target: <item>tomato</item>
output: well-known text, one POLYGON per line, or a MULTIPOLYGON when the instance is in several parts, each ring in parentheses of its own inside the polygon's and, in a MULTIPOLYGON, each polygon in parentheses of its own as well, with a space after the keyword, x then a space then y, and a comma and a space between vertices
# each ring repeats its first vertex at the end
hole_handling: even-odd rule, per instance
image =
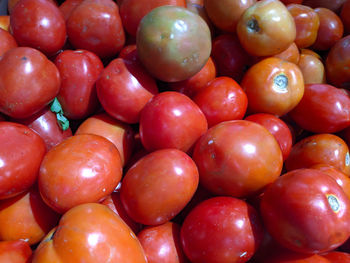
POLYGON ((121 200, 124 207, 128 214, 134 221, 147 225, 157 225, 165 223, 175 217, 186 205, 190 201, 196 190, 198 185, 198 170, 195 163, 188 155, 181 151, 176 149, 164 149, 155 151, 146 155, 134 164, 127 172, 122 182, 121 191, 121 200))
POLYGON ((350 174, 350 160, 349 149, 346 143, 339 137, 335 135, 331 134, 318 134, 309 136, 301 140, 294 145, 288 158, 285 162, 285 166, 288 171, 301 168, 308 168, 313 165, 320 164, 328 164, 338 169, 349 176, 350 174))
POLYGON ((346 36, 338 41, 334 45, 330 50, 327 56, 326 62, 327 80, 332 84, 339 88, 343 88, 350 89, 350 74, 348 69, 347 71, 347 66, 350 62, 350 36, 346 36))
POLYGON ((119 9, 115 2, 111 0, 85 0, 80 3, 71 13, 66 23, 67 25, 67 32, 70 43, 77 49, 84 49, 92 52, 99 56, 100 58, 111 57, 117 54, 122 48, 125 42, 125 35, 119 13, 119 9))
POLYGON ((292 135, 290 130, 286 123, 282 120, 270 114, 258 113, 260 114, 254 114, 248 116, 244 119, 250 121, 255 122, 263 126, 274 136, 278 143, 282 152, 283 158, 283 160, 286 160, 290 153, 292 146, 292 135))
POLYGON ((302 73, 298 66, 293 63, 277 58, 271 57, 272 58, 267 58, 253 65, 245 74, 240 85, 246 93, 248 98, 248 111, 252 113, 268 113, 280 116, 284 115, 290 111, 299 103, 303 96, 304 92, 304 82, 302 73))
POLYGON ((333 250, 347 240, 350 235, 350 230, 349 226, 350 222, 350 201, 342 189, 333 178, 318 170, 310 169, 297 169, 281 176, 267 188, 261 200, 261 212, 266 228, 274 239, 287 248, 297 252, 306 253, 319 253, 333 250))
POLYGON ((106 262, 143 263, 147 262, 145 255, 141 246, 135 235, 127 225, 117 215, 104 205, 91 203, 87 203, 74 207, 64 214, 59 223, 58 227, 51 231, 34 252, 33 263, 44 263, 48 262, 61 263, 70 263, 83 262, 87 263, 106 262))
POLYGON ((260 263, 329 263, 331 262, 324 257, 316 254, 307 254, 299 253, 284 249, 284 250, 279 251, 275 251, 272 253, 266 256, 260 263))
POLYGON ((71 119, 82 119, 92 114, 98 108, 98 101, 95 83, 103 69, 102 61, 94 53, 84 50, 65 50, 58 55, 55 60, 55 64, 59 71, 62 80, 58 98, 64 112, 65 116, 71 119))
POLYGON ((83 2, 83 0, 65 0, 59 7, 60 10, 64 17, 65 21, 67 21, 72 12, 79 4, 83 2))
POLYGON ((303 0, 303 4, 306 5, 313 7, 311 8, 323 7, 331 10, 335 12, 337 12, 346 0, 334 0, 330 1, 326 0, 303 0))
POLYGON ((146 104, 154 95, 158 93, 158 88, 155 81, 141 65, 136 61, 120 58, 116 58, 110 62, 106 68, 102 71, 96 83, 97 93, 100 102, 105 111, 114 118, 127 123, 135 123, 139 122, 140 114, 141 111, 146 104))
POLYGON ((47 55, 52 55, 59 51, 64 46, 66 39, 66 27, 63 15, 61 13, 56 5, 49 1, 45 0, 20 0, 17 5, 15 5, 10 16, 10 25, 12 33, 18 44, 22 46, 32 47, 37 49, 47 55))
POLYGON ((232 79, 228 77, 218 77, 208 83, 204 89, 197 93, 193 100, 200 108, 206 117, 209 127, 224 121, 239 119, 243 118, 246 112, 248 101, 247 97, 243 90, 237 82, 232 79))
POLYGON ((136 38, 136 42, 138 54, 141 61, 148 71, 155 77, 160 80, 170 82, 181 81, 191 77, 200 71, 207 61, 210 55, 211 49, 211 39, 209 27, 201 17, 184 8, 173 6, 162 6, 154 9, 145 16, 141 21, 139 25, 136 38))
POLYGON ((296 27, 293 18, 283 3, 277 0, 263 0, 257 2, 246 10, 245 11, 240 18, 237 25, 237 34, 244 49, 250 54, 256 56, 270 56, 279 53, 289 47, 294 41, 296 37, 296 27))
POLYGON ((10 198, 29 189, 36 181, 38 174, 40 165, 46 151, 44 142, 39 135, 24 125, 10 122, 0 122, 0 174, 2 175, 0 178, 0 199, 10 198))
POLYGON ((8 199, 0 201, 0 240, 16 240, 21 239, 27 242, 31 245, 35 244, 41 241, 45 236, 58 222, 59 218, 59 214, 56 213, 44 203, 36 187, 32 187, 29 191, 8 199))
POLYGON ((299 60, 300 54, 299 50, 294 41, 288 48, 281 52, 274 55, 272 56, 274 57, 282 59, 288 61, 292 63, 297 64, 299 60))
POLYGON ((326 83, 326 79, 325 68, 321 60, 314 56, 313 55, 301 54, 300 57, 298 64, 297 64, 301 70, 303 74, 304 82, 305 84, 320 83, 326 83))
POLYGON ((180 225, 172 222, 168 222, 161 225, 155 226, 150 226, 143 229, 137 236, 145 252, 148 262, 157 263, 184 263, 188 262, 181 247, 180 236, 180 225))
POLYGON ((326 84, 306 84, 304 88, 304 95, 299 103, 289 114, 292 119, 301 127, 306 130, 316 133, 332 133, 337 132, 349 126, 350 124, 350 115, 347 113, 350 112, 350 98, 344 90, 338 89, 336 87, 326 84))
POLYGON ((39 51, 32 48, 24 47, 10 49, 0 60, 0 112, 14 118, 25 118, 30 116, 42 109, 52 101, 59 91, 60 83, 60 77, 59 72, 54 64, 50 61, 39 51))
POLYGON ((217 195, 228 195, 236 197, 246 197, 262 191, 265 186, 277 179, 281 172, 283 159, 280 148, 276 140, 273 136, 267 129, 260 125, 249 121, 241 120, 223 122, 212 127, 199 139, 195 146, 193 154, 193 159, 198 167, 201 185, 217 195))
POLYGON ((6 31, 9 31, 10 21, 10 16, 8 15, 0 15, 0 28, 1 28, 6 31))
POLYGON ((117 148, 120 154, 121 160, 123 166, 129 159, 132 153, 135 144, 134 139, 134 132, 131 126, 115 119, 111 117, 105 113, 100 113, 102 114, 97 114, 86 119, 79 126, 75 134, 75 135, 84 134, 92 134, 99 135, 106 138, 114 144, 117 148))
POLYGON ((12 35, 7 31, 1 28, 0 29, 0 57, 4 55, 6 52, 7 51, 13 48, 17 47, 17 45, 16 41, 12 35))
POLYGON ((21 240, 18 240, 14 241, 0 241, 0 262, 15 263, 25 263, 30 262, 31 257, 32 255, 32 251, 30 247, 27 242, 21 240))
POLYGON ((191 2, 191 0, 187 0, 186 3, 186 8, 192 12, 200 16, 207 24, 210 30, 212 36, 214 36, 216 33, 216 29, 213 24, 208 15, 205 9, 204 4, 202 0, 199 1, 195 0, 191 2), (195 3, 197 2, 202 2, 200 3, 195 3))
POLYGON ((120 6, 120 13, 125 30, 132 36, 136 36, 138 26, 142 18, 151 11, 156 8, 162 6, 169 5, 173 6, 186 7, 186 0, 124 0, 120 6))
POLYGON ((321 255, 325 258, 329 260, 329 262, 334 263, 349 263, 350 261, 350 254, 348 253, 336 251, 334 251, 321 255))
POLYGON ((53 148, 46 154, 41 164, 38 182, 40 192, 45 203, 58 212, 62 213, 79 204, 90 202, 99 202, 113 191, 120 181, 122 174, 122 166, 119 152, 115 146, 109 141, 101 136, 88 134, 76 135, 69 138, 53 148))
POLYGON ((186 255, 192 263, 210 263, 214 262, 227 263, 235 262, 240 263, 247 262, 252 256, 259 246, 262 239, 262 226, 258 214, 255 209, 242 200, 231 197, 213 197, 201 203, 192 210, 186 218, 182 226, 180 235, 183 249, 186 255))
POLYGON ((141 112, 140 121, 140 136, 142 144, 146 150, 150 151, 167 148, 176 148, 186 152, 190 150, 201 135, 205 133, 207 129, 207 121, 205 116, 198 106, 190 99, 186 96, 178 92, 169 91, 157 94, 148 102, 141 112))

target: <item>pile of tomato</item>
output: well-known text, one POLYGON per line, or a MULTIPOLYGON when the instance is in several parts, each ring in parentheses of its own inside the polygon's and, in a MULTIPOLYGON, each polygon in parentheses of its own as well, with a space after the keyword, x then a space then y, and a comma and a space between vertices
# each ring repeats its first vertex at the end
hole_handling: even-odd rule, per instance
POLYGON ((113 263, 288 263, 350 263, 350 35, 350 0, 62 0, 8 0, 8 13, 0 15, 0 263, 113 263))

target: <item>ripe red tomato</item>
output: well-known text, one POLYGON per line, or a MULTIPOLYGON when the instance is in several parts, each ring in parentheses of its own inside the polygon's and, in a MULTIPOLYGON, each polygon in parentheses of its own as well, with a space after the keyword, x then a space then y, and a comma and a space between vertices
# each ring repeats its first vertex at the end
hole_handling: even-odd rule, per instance
POLYGON ((0 262, 13 263, 26 263, 30 262, 32 254, 32 251, 30 247, 27 242, 21 240, 17 240, 15 241, 0 241, 0 262))
POLYGON ((229 263, 233 262, 242 263, 247 262, 252 256, 258 248, 262 240, 263 230, 258 214, 255 209, 242 200, 231 197, 213 197, 201 203, 192 210, 186 218, 181 228, 181 242, 186 255, 192 263, 213 263, 211 262, 229 263))
POLYGON ((321 255, 325 258, 328 259, 330 263, 350 263, 350 254, 345 252, 335 251, 334 251, 321 255))
POLYGON ((65 21, 67 21, 72 12, 75 8, 76 7, 82 2, 84 1, 82 0, 65 0, 59 7, 60 10, 64 17, 65 21))
POLYGON ((263 218, 265 226, 273 238, 281 244, 291 250, 302 253, 319 253, 333 250, 346 241, 350 235, 350 201, 342 189, 333 178, 318 170, 310 169, 299 169, 286 173, 280 177, 266 189, 262 197, 260 205, 261 214, 263 218))
POLYGON ((228 195, 236 197, 246 197, 262 191, 265 186, 277 179, 281 172, 283 160, 281 150, 276 140, 273 136, 267 129, 260 125, 249 121, 241 120, 223 122, 212 127, 199 139, 195 146, 193 154, 193 158, 198 167, 200 176, 200 183, 212 192, 218 195, 228 195))
POLYGON ((0 57, 4 55, 6 52, 7 51, 13 48, 17 47, 17 45, 16 41, 12 35, 7 31, 1 28, 0 29, 0 57))
POLYGON ((29 189, 35 182, 38 176, 39 168, 46 151, 44 142, 39 135, 29 128, 21 124, 3 121, 5 122, 0 122, 0 175, 0 199, 4 199, 12 197, 29 189))

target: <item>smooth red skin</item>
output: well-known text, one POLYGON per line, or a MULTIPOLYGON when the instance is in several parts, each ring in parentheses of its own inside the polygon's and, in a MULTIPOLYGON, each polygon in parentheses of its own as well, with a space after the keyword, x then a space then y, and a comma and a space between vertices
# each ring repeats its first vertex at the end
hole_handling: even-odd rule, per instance
POLYGON ((274 251, 270 254, 266 255, 268 256, 264 258, 258 263, 329 263, 331 262, 324 257, 316 254, 306 254, 298 253, 288 250, 284 249, 281 251, 274 251))
POLYGON ((322 254, 322 258, 323 257, 329 260, 329 262, 334 263, 350 263, 350 254, 345 252, 335 251, 330 252, 325 254, 322 254))
POLYGON ((20 0, 13 10, 10 16, 10 25, 11 31, 18 44, 22 46, 32 47, 37 49, 47 55, 52 55, 59 51, 64 45, 67 37, 65 20, 62 14, 56 5, 49 1, 45 0, 20 0))
POLYGON ((59 7, 59 9, 63 15, 63 16, 66 22, 67 21, 72 12, 79 4, 83 2, 83 0, 65 0, 59 7))
POLYGON ((83 262, 87 263, 106 262, 141 263, 146 263, 147 261, 140 243, 135 235, 120 217, 104 205, 93 203, 87 203, 75 207, 66 212, 62 217, 57 227, 50 232, 43 240, 35 250, 32 263, 70 263, 83 262))
POLYGON ((4 55, 7 51, 18 46, 16 41, 12 35, 7 31, 1 28, 0 29, 0 57, 4 55))
POLYGON ((35 182, 38 175, 40 164, 44 156, 46 151, 44 142, 39 135, 29 128, 21 124, 10 122, 4 122, 0 122, 0 159, 1 163, 0 174, 2 175, 0 178, 0 199, 4 199, 12 197, 29 189, 35 182))
POLYGON ((147 259, 149 263, 184 263, 188 262, 184 254, 183 250, 181 246, 180 235, 180 227, 177 223, 169 222, 164 223, 164 224, 156 226, 152 226, 144 228, 137 236, 145 252, 147 259))
POLYGON ((318 50, 327 50, 331 48, 338 40, 342 38, 344 30, 343 24, 340 18, 337 14, 330 10, 326 8, 319 7, 314 9, 318 16, 320 21, 319 30, 318 28, 317 36, 316 40, 312 46, 313 49, 318 50))
POLYGON ((155 79, 140 65, 138 61, 127 60, 122 58, 118 58, 111 61, 107 67, 102 71, 99 78, 96 83, 97 93, 100 103, 107 113, 116 119, 128 123, 138 123, 140 118, 140 113, 146 104, 154 95, 158 93, 158 88, 155 79))
POLYGON ((106 138, 114 144, 117 148, 120 154, 121 159, 123 166, 128 161, 132 154, 134 147, 135 143, 134 132, 131 126, 127 124, 117 120, 111 117, 105 113, 101 113, 90 117, 80 124, 74 135, 83 134, 92 134, 99 135, 106 138))
POLYGON ((218 77, 208 83, 204 89, 197 93, 193 100, 199 107, 202 111, 206 117, 208 123, 208 127, 211 127, 223 121, 236 120, 243 118, 246 112, 248 104, 248 100, 246 95, 243 90, 237 82, 231 78, 227 77, 218 77))
POLYGON ((118 191, 114 191, 101 202, 101 204, 105 205, 109 208, 114 212, 119 215, 124 222, 130 227, 132 231, 136 234, 141 231, 142 225, 138 223, 137 223, 129 217, 129 216, 123 206, 120 197, 120 192, 118 191))
POLYGON ((30 116, 41 110, 52 101, 59 91, 60 85, 60 77, 59 72, 54 64, 46 58, 44 54, 39 51, 32 48, 24 47, 10 49, 0 60, 0 112, 14 118, 25 118, 30 116))
POLYGON ((306 5, 311 7, 314 8, 322 7, 327 8, 335 12, 339 10, 339 8, 343 5, 346 0, 334 0, 330 1, 326 0, 303 0, 303 5, 306 5))
POLYGON ((21 239, 26 241, 30 245, 40 242, 45 236, 58 222, 59 218, 59 214, 56 213, 44 203, 37 188, 38 187, 32 187, 29 191, 8 199, 2 200, 0 202, 0 240, 17 240, 21 239))
POLYGON ((165 223, 173 218, 183 209, 193 196, 197 188, 199 179, 198 170, 194 162, 188 155, 181 151, 176 149, 162 149, 148 154, 142 158, 129 169, 123 179, 121 189, 121 200, 124 207, 128 214, 134 221, 147 225, 157 225, 165 223))
POLYGON ((350 112, 350 98, 345 91, 330 85, 321 83, 319 84, 306 84, 304 88, 304 95, 299 103, 288 115, 301 127, 306 130, 316 133, 334 133, 342 130, 350 125, 350 115, 347 113, 350 112))
POLYGON ((301 54, 300 57, 298 64, 297 64, 301 70, 303 74, 305 84, 326 83, 326 76, 325 69, 324 65, 320 59, 315 56, 306 54, 301 54))
POLYGON ((292 149, 288 158, 285 162, 285 168, 289 171, 301 168, 308 168, 313 165, 320 164, 327 164, 332 166, 338 169, 349 176, 350 174, 349 153, 349 149, 345 142, 339 137, 335 135, 331 134, 317 134, 315 135, 309 136, 301 140, 294 145, 293 145, 292 149))
POLYGON ((125 30, 132 36, 136 36, 137 29, 140 22, 143 17, 152 10, 160 6, 169 5, 175 6, 186 7, 186 0, 123 0, 120 6, 120 13, 125 30))
POLYGON ((199 138, 201 136, 207 131, 208 126, 207 121, 205 116, 198 106, 188 97, 178 92, 168 91, 157 94, 151 99, 144 108, 141 113, 140 122, 140 135, 141 141, 146 150, 151 151, 167 148, 176 148, 186 152, 191 149, 191 148, 199 138))
POLYGON ((345 33, 350 33, 350 1, 348 0, 343 4, 340 14, 340 17, 343 23, 344 27, 345 33))
POLYGON ((199 92, 205 88, 208 83, 216 77, 216 67, 212 58, 210 56, 207 62, 201 70, 193 76, 186 80, 177 82, 168 83, 167 86, 168 86, 170 90, 177 91, 186 95, 192 98, 199 92))
POLYGON ((55 60, 55 64, 60 72, 61 80, 61 85, 59 93, 57 97, 67 118, 72 119, 83 119, 95 112, 99 104, 95 85, 98 78, 104 67, 102 62, 99 57, 90 51, 82 50, 65 50, 58 55, 55 60))
POLYGON ((263 126, 274 136, 278 143, 281 149, 283 157, 283 160, 286 160, 291 150, 293 142, 292 139, 292 134, 289 128, 285 122, 279 118, 278 118, 271 114, 260 113, 256 114, 250 115, 245 118, 245 120, 254 122, 259 124, 263 126))
POLYGON ((305 48, 311 46, 316 40, 317 35, 320 22, 317 13, 311 8, 307 6, 299 4, 291 4, 286 7, 293 17, 296 27, 296 37, 295 42, 298 48, 305 48))
POLYGON ((45 156, 42 162, 38 179, 39 190, 45 203, 57 212, 62 213, 79 204, 91 202, 98 202, 102 200, 112 192, 121 180, 122 172, 122 165, 119 152, 115 146, 108 140, 98 135, 84 134, 86 135, 76 135, 69 138, 50 150, 45 156))
POLYGON ((209 129, 197 142, 192 156, 198 167, 200 176, 201 185, 217 195, 228 195, 241 198, 259 193, 265 186, 277 179, 281 172, 282 168, 283 159, 281 150, 275 138, 267 129, 260 125, 246 120, 235 120, 221 123, 209 129))
POLYGON ((338 41, 330 50, 327 56, 325 65, 327 74, 327 81, 338 88, 343 88, 350 89, 350 73, 347 69, 347 65, 349 65, 350 61, 350 36, 346 36, 338 41))
POLYGON ((215 197, 202 202, 194 208, 186 218, 181 228, 181 242, 185 253, 192 263, 230 263, 232 262, 243 263, 248 261, 256 251, 261 242, 263 234, 263 229, 258 214, 255 209, 242 200, 230 197, 215 197))
POLYGON ((75 48, 88 50, 96 54, 101 58, 111 57, 117 54, 122 48, 125 42, 125 34, 119 13, 119 9, 115 2, 111 0, 86 0, 77 6, 71 13, 67 21, 67 32, 69 41, 75 48))
POLYGON ((211 55, 215 63, 217 70, 217 76, 227 76, 232 78, 238 82, 240 82, 247 68, 253 64, 253 61, 250 55, 244 50, 239 41, 237 35, 227 34, 221 34, 213 40, 212 49, 211 55))
POLYGON ((15 240, 17 241, 1 241, 0 244, 0 262, 13 263, 30 263, 31 261, 32 251, 28 243, 24 241, 20 240, 15 240))
POLYGON ((260 210, 267 230, 276 241, 285 247, 294 251, 302 253, 319 253, 333 250, 338 247, 348 239, 350 235, 350 230, 349 226, 350 222, 350 201, 342 189, 333 178, 318 170, 310 169, 299 169, 287 173, 283 175, 267 188, 262 197, 260 205, 260 210), (338 200, 339 210, 335 212, 330 206, 327 195, 332 195, 338 200))
POLYGON ((14 121, 20 123, 21 123, 27 126, 39 134, 42 139, 43 139, 46 146, 46 151, 49 151, 50 149, 64 140, 72 136, 71 127, 64 131, 62 129, 58 124, 56 115, 47 107, 30 117, 25 119, 18 119, 14 121))

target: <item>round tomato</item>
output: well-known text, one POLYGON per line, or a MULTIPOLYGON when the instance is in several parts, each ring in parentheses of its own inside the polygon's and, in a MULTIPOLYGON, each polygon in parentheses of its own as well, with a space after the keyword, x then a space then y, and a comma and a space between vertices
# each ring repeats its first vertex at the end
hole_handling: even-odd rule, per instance
POLYGON ((32 251, 28 243, 22 240, 17 240, 15 241, 0 241, 0 262, 15 263, 30 262, 32 254, 32 251))

